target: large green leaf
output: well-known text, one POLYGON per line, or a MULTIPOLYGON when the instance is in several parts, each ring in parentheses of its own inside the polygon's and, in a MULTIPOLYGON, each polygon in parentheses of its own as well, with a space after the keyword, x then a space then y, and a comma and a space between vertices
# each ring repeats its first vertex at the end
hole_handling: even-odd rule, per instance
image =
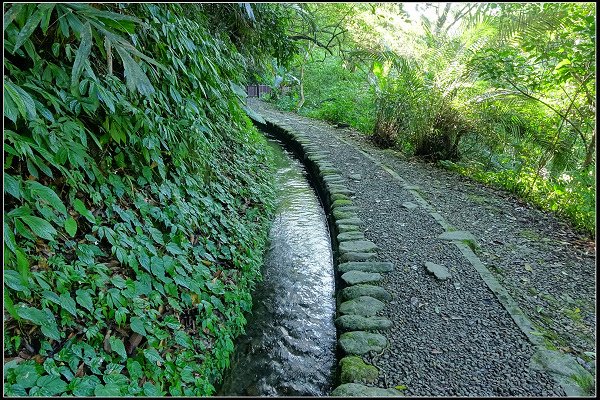
POLYGON ((48 324, 47 315, 41 310, 37 309, 33 307, 25 306, 17 306, 16 309, 17 314, 22 318, 30 321, 37 325, 41 325, 48 324))
POLYGON ((131 317, 130 322, 130 326, 133 332, 137 333, 143 336, 146 336, 146 332, 142 319, 138 317, 131 317))
POLYGON ((111 349, 119 355, 124 361, 127 357, 127 353, 124 345, 122 340, 111 336, 109 339, 109 343, 111 347, 111 349))
POLYGON ((3 28, 5 31, 8 26, 20 12, 23 8, 25 4, 13 4, 4 15, 4 28, 3 28))
POLYGON ((149 95, 154 94, 155 90, 144 72, 139 65, 133 59, 125 49, 119 46, 115 46, 116 49, 123 63, 127 87, 131 90, 137 89, 140 94, 145 95, 149 95))
POLYGON ((8 93, 8 95, 17 107, 21 115, 26 119, 35 119, 37 115, 35 107, 35 103, 32 97, 20 87, 11 82, 10 80, 5 78, 4 83, 4 91, 5 97, 8 93))
POLYGON ((62 307, 74 316, 77 316, 76 310, 77 311, 75 302, 68 293, 63 293, 60 295, 61 305, 62 307))
POLYGON ((76 299, 77 303, 78 303, 92 313, 94 309, 93 302, 90 291, 88 290, 78 289, 76 292, 76 299))
POLYGON ((81 33, 81 40, 80 45, 76 53, 76 57, 73 65, 71 77, 71 86, 73 87, 78 85, 78 81, 86 62, 87 62, 91 51, 92 41, 92 35, 91 26, 89 22, 84 24, 83 29, 81 33))
POLYGON ((21 320, 17 313, 16 309, 12 300, 9 294, 8 290, 4 290, 4 297, 3 295, 4 300, 3 307, 8 311, 11 316, 17 320, 21 320))
POLYGON ((56 193, 50 188, 39 183, 35 181, 26 181, 26 185, 31 191, 34 196, 47 202, 55 209, 61 213, 61 214, 66 215, 67 211, 66 207, 62 201, 56 193))
POLYGON ((149 348, 151 349, 146 349, 143 351, 144 355, 151 363, 155 365, 158 363, 164 363, 164 360, 157 350, 153 348, 149 348))
POLYGON ((20 216, 19 218, 25 223, 27 224, 34 234, 42 238, 49 240, 54 240, 54 237, 57 233, 56 229, 47 221, 41 218, 33 216, 20 216))
POLYGON ((95 218, 93 214, 86 208, 84 204, 81 200, 76 198, 73 202, 73 207, 77 212, 83 216, 89 221, 92 223, 96 223, 95 218))
POLYGON ((4 223, 4 231, 3 235, 4 243, 8 248, 8 249, 14 253, 15 253, 17 248, 16 241, 12 228, 7 222, 5 218, 4 223))
POLYGON ((20 180, 18 180, 14 177, 4 172, 4 192, 10 194, 17 199, 21 199, 21 187, 20 180))
POLYGON ((41 21, 42 17, 42 13, 40 10, 36 10, 33 14, 29 16, 25 24, 21 30, 18 34, 16 39, 14 48, 12 52, 16 52, 25 42, 31 35, 37 27, 41 21))
POLYGON ((44 375, 37 380, 36 385, 40 388, 32 392, 34 392, 29 394, 32 396, 53 396, 64 392, 67 387, 67 383, 63 381, 60 377, 55 375, 44 375))
POLYGON ((64 227, 66 232, 72 237, 74 237, 77 231, 77 224, 75 220, 70 216, 65 220, 64 227))

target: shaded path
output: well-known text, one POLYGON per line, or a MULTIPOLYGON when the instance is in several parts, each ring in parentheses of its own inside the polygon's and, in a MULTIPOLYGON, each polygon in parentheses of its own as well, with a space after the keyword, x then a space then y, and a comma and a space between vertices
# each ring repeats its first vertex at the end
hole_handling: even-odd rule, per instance
MULTIPOLYGON (((562 389, 545 373, 531 368, 530 363, 534 348, 458 248, 450 242, 438 239, 444 229, 423 206, 407 209, 403 204, 416 201, 414 195, 398 180, 356 149, 362 148, 379 162, 388 165, 408 183, 421 186, 415 189, 453 228, 471 231, 477 239, 477 254, 539 328, 539 335, 546 334, 549 343, 562 350, 578 352, 595 351, 594 268, 594 253, 572 244, 578 237, 554 219, 518 203, 507 196, 469 182, 461 177, 423 164, 408 162, 371 146, 349 131, 336 129, 325 123, 289 113, 281 113, 262 103, 252 102, 252 107, 265 116, 276 118, 303 132, 331 155, 330 162, 340 170, 350 189, 355 191, 354 201, 365 226, 365 236, 379 246, 378 258, 395 262, 395 271, 385 276, 383 286, 395 296, 381 313, 395 323, 387 335, 391 345, 381 356, 365 357, 382 371, 379 386, 407 385, 406 395, 488 395, 564 395, 562 389), (446 281, 438 281, 424 270, 426 260, 447 266, 453 277, 446 281)), ((589 368, 592 364, 581 358, 581 363, 589 368)))

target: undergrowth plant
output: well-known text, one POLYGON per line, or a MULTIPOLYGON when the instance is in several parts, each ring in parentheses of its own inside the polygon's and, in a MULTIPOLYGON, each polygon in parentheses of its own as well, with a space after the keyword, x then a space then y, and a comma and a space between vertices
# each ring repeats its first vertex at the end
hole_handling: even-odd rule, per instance
POLYGON ((250 292, 260 275, 261 259, 273 207, 270 154, 264 140, 245 115, 241 102, 244 92, 239 86, 246 62, 227 36, 211 28, 201 9, 174 4, 143 4, 109 5, 25 3, 4 5, 4 150, 4 378, 6 396, 132 396, 202 396, 214 394, 214 384, 228 364, 234 337, 244 331, 244 313, 252 309, 250 292))

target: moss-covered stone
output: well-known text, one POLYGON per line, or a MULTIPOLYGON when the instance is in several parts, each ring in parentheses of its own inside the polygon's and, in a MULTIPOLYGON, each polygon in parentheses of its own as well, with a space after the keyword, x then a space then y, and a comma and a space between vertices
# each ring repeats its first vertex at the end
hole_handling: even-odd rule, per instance
POLYGON ((392 327, 392 323, 389 319, 382 317, 367 317, 355 315, 342 315, 335 320, 336 325, 343 331, 353 331, 362 330, 366 331, 381 330, 386 330, 392 327))
POLYGON ((350 231, 348 232, 344 232, 339 234, 337 237, 338 242, 350 241, 353 240, 359 240, 364 239, 364 235, 362 231, 350 231))
MULTIPOLYGON (((366 261, 372 259, 376 257, 376 253, 358 252, 343 252, 339 257, 339 261, 343 263, 345 262, 358 261, 366 261)), ((349 232, 352 230, 342 231, 341 226, 338 228, 340 232, 349 232)), ((357 232, 361 228, 356 227, 357 232)))
MULTIPOLYGON (((350 198, 347 195, 343 194, 336 193, 334 194, 330 194, 330 198, 333 203, 336 204, 335 202, 339 200, 347 201, 347 203, 342 205, 348 205, 352 204, 352 202, 350 198)), ((338 202, 337 206, 340 206, 338 202)))
POLYGON ((341 220, 346 219, 357 218, 357 215, 352 211, 340 211, 339 209, 335 208, 334 208, 332 212, 332 214, 336 220, 341 220))
POLYGON ((333 201, 332 206, 334 207, 344 205, 349 205, 353 204, 351 199, 349 199, 347 195, 339 193, 332 193, 330 197, 333 201), (342 196, 346 198, 341 198, 339 196, 342 196), (338 196, 338 198, 333 197, 338 196))
POLYGON ((366 316, 371 316, 376 314, 384 308, 384 303, 372 297, 368 296, 360 296, 360 297, 344 302, 339 306, 338 311, 342 314, 350 314, 366 316))
POLYGON ((338 227, 337 228, 340 233, 355 231, 361 231, 361 229, 359 225, 355 224, 340 224, 336 226, 338 227))
POLYGON ((338 343, 340 347, 344 352, 346 354, 351 354, 360 355, 372 351, 379 353, 386 347, 387 343, 386 337, 380 334, 362 331, 352 331, 341 334, 338 343))
POLYGON ((367 272, 375 272, 379 273, 384 272, 391 272, 393 269, 393 264, 390 262, 381 262, 368 261, 364 262, 349 262, 343 263, 338 266, 338 270, 343 273, 353 270, 367 272))
POLYGON ((392 298, 391 294, 383 288, 379 286, 370 285, 366 284, 357 284, 343 289, 341 292, 341 297, 343 301, 350 300, 362 296, 369 296, 377 299, 383 301, 390 301, 392 298))
POLYGON ((371 383, 376 381, 378 377, 378 369, 371 365, 365 363, 361 357, 355 356, 348 356, 340 359, 340 379, 342 383, 371 383))
POLYGON ((345 281, 349 285, 353 285, 362 283, 379 282, 382 278, 381 274, 377 273, 371 273, 359 271, 349 271, 341 275, 341 279, 345 281))
MULTIPOLYGON (((377 246, 373 242, 366 240, 361 240, 357 241, 349 241, 340 243, 339 248, 340 252, 371 252, 376 250, 377 246)), ((359 225, 359 223, 352 222, 354 224, 359 225)), ((340 220, 339 222, 344 220, 340 220)))
POLYGON ((342 212, 354 212, 358 211, 358 207, 351 205, 346 205, 344 206, 338 206, 334 207, 334 209, 342 212))

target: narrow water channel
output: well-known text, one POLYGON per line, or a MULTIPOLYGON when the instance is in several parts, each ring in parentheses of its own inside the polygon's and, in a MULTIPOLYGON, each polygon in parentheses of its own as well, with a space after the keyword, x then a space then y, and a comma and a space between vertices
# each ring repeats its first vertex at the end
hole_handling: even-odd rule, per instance
POLYGON ((263 268, 263 281, 258 284, 253 294, 253 310, 247 318, 246 334, 238 337, 230 368, 226 373, 218 396, 323 396, 330 393, 336 359, 335 353, 336 333, 333 319, 335 310, 333 260, 326 216, 315 192, 309 185, 304 167, 275 141, 269 140, 276 156, 278 188, 278 208, 269 235, 270 243, 263 268))

